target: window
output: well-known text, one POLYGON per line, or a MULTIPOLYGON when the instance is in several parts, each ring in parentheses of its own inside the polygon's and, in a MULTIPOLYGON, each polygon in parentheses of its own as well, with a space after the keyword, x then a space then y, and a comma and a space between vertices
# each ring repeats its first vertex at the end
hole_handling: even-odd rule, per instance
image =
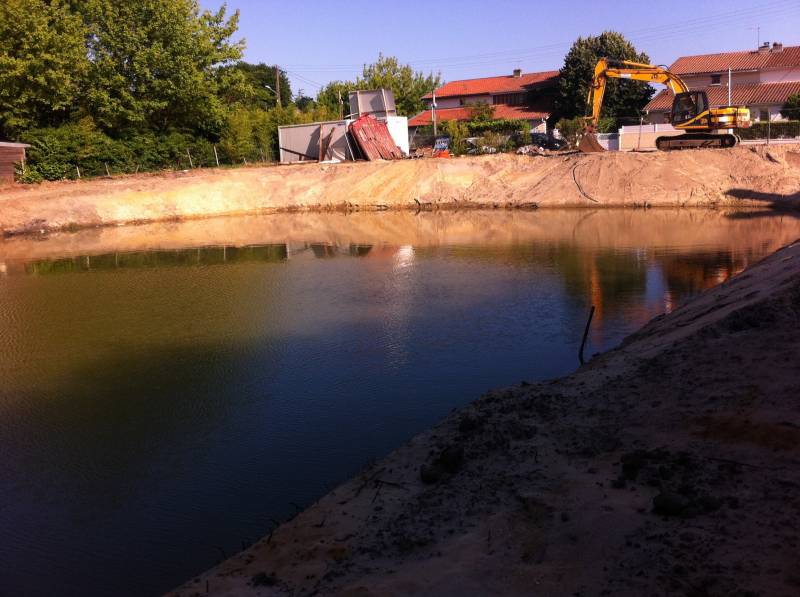
POLYGON ((769 121, 769 111, 764 109, 761 109, 759 115, 759 119, 761 122, 765 122, 769 121))
POLYGON ((719 74, 712 74, 711 77, 711 85, 720 85, 721 83, 721 75, 719 74))
POLYGON ((495 95, 492 97, 494 105, 500 104, 516 106, 524 105, 525 95, 521 93, 514 93, 510 94, 501 94, 495 95))

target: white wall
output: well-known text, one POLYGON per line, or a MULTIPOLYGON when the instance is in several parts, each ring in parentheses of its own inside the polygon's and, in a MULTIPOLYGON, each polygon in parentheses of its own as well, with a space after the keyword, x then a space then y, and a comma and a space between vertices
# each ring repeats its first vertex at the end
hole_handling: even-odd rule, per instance
POLYGON ((407 155, 409 154, 409 143, 408 120, 406 117, 394 116, 386 117, 386 123, 390 134, 398 147, 407 155))

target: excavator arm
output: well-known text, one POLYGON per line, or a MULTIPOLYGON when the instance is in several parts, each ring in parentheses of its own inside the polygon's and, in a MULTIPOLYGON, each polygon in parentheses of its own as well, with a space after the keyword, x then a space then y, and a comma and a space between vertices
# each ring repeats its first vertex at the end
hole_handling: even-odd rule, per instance
POLYGON ((591 116, 587 117, 588 123, 593 129, 598 125, 604 95, 608 79, 613 78, 631 79, 651 83, 659 83, 668 87, 675 95, 690 91, 688 87, 679 77, 663 67, 623 60, 616 60, 601 58, 596 65, 593 78, 590 85, 587 101, 592 110, 591 116))

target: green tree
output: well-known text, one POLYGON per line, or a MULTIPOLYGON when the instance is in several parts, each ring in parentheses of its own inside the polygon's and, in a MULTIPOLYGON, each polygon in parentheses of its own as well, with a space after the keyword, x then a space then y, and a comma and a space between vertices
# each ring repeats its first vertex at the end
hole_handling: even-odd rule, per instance
POLYGON ((494 106, 485 102, 477 102, 473 103, 467 103, 466 105, 469 110, 471 123, 484 123, 494 120, 495 110, 494 106))
POLYGON ((425 107, 422 97, 440 85, 440 75, 429 74, 425 75, 421 72, 416 72, 408 65, 401 65, 396 57, 379 55, 378 60, 374 63, 364 66, 360 83, 365 88, 375 89, 382 88, 391 89, 394 94, 398 115, 412 116, 422 111, 425 107))
POLYGON ((300 110, 305 112, 310 110, 314 108, 316 104, 315 100, 311 97, 306 95, 302 89, 298 91, 297 96, 294 101, 295 106, 300 110))
POLYGON ((80 0, 75 5, 87 24, 90 34, 87 38, 87 51, 91 62, 90 83, 87 94, 87 108, 97 123, 106 130, 120 131, 131 128, 149 128, 154 130, 185 129, 198 131, 213 135, 221 130, 225 117, 224 106, 218 94, 219 76, 218 68, 242 58, 243 41, 232 42, 231 38, 238 28, 238 11, 227 19, 225 4, 216 12, 200 11, 197 0, 140 0, 134 3, 115 0, 80 0))
POLYGON ((68 7, 59 0, 1 0, 0 5, 0 136, 16 138, 21 131, 36 126, 56 125, 65 121, 80 103, 80 97, 89 65, 84 48, 85 29, 80 18, 70 12, 68 7))
POLYGON ((319 91, 316 99, 317 105, 322 106, 329 112, 339 118, 340 110, 343 116, 347 116, 350 112, 348 95, 350 91, 358 89, 358 83, 349 81, 332 81, 325 86, 319 91))
POLYGON ((789 96, 781 109, 782 116, 791 120, 800 120, 800 92, 789 96))
MULTIPOLYGON (((598 36, 579 37, 574 43, 566 56, 559 74, 559 88, 553 121, 587 115, 586 99, 596 63, 600 57, 649 63, 649 57, 644 53, 637 52, 636 48, 619 33, 607 31, 598 36)), ((654 93, 654 89, 644 81, 608 80, 603 103, 602 115, 617 118, 638 115, 654 93)))
POLYGON ((454 120, 448 120, 443 123, 443 131, 450 139, 449 150, 454 155, 462 155, 466 150, 466 140, 469 135, 469 131, 465 123, 454 120))
MULTIPOLYGON (((252 93, 243 103, 251 107, 270 108, 277 106, 276 67, 264 63, 252 64, 241 61, 223 68, 230 76, 241 75, 246 84, 250 86, 252 93)), ((280 97, 282 107, 290 104, 292 100, 291 84, 285 72, 280 71, 280 97)), ((242 93, 234 93, 232 99, 236 100, 242 93)))

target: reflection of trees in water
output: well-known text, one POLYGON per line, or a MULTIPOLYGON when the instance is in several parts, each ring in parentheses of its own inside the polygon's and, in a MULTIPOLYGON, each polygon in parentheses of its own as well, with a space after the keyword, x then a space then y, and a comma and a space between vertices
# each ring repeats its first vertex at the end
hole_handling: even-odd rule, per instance
POLYGON ((47 274, 105 270, 207 265, 234 264, 252 262, 277 262, 285 260, 288 255, 287 245, 283 244, 237 246, 221 246, 168 250, 108 253, 95 255, 86 255, 61 259, 33 261, 25 265, 25 272, 42 275, 47 274))
MULTIPOLYGON (((604 317, 626 309, 632 297, 643 297, 647 292, 648 272, 655 264, 662 273, 667 304, 673 304, 725 280, 746 267, 755 251, 748 249, 735 256, 729 251, 698 251, 686 254, 665 253, 642 249, 607 249, 583 246, 566 243, 513 245, 482 247, 450 247, 446 249, 448 256, 460 259, 487 261, 515 266, 531 266, 554 267, 561 277, 567 295, 581 302, 595 305, 594 325, 601 325, 604 317)), ((429 256, 443 249, 432 248, 418 250, 419 257, 429 256)))
POLYGON ((371 244, 351 244, 342 246, 332 243, 310 243, 308 246, 312 251, 315 257, 320 258, 330 258, 340 256, 363 257, 369 254, 373 247, 371 244))
POLYGON ((722 282, 728 279, 746 267, 750 260, 745 256, 735 256, 729 252, 721 251, 711 252, 697 253, 689 255, 667 255, 654 257, 660 262, 666 286, 673 304, 722 282))

